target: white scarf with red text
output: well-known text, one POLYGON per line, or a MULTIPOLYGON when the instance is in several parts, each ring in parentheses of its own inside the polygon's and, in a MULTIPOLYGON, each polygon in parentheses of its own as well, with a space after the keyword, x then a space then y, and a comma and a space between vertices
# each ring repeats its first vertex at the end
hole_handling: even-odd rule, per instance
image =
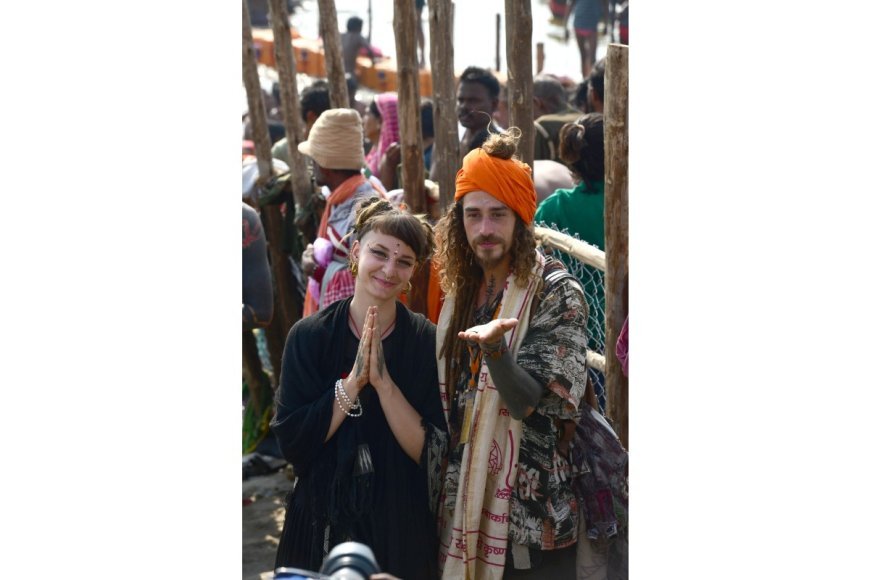
MULTIPOLYGON (((510 516, 510 501, 517 474, 518 457, 523 427, 522 421, 511 417, 491 378, 485 360, 481 364, 477 390, 473 402, 468 440, 463 451, 455 505, 453 509, 447 507, 442 496, 439 512, 439 566, 442 570, 441 578, 462 578, 474 580, 499 580, 503 575, 507 551, 510 516)), ((509 275, 498 318, 518 318, 519 324, 504 336, 509 350, 515 357, 528 328, 532 303, 543 269, 543 257, 536 252, 537 261, 527 288, 518 288, 514 274, 509 275)), ((454 296, 446 296, 439 320, 436 352, 440 352, 455 305, 454 296)), ((450 405, 446 385, 446 364, 444 358, 438 358, 439 387, 446 415, 450 405)))

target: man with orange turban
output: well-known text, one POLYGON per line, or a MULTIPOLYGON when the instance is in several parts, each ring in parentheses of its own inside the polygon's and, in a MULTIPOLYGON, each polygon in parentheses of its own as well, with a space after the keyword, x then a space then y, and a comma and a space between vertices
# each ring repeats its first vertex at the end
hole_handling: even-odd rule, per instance
POLYGON ((455 204, 436 226, 437 258, 445 298, 438 323, 436 348, 442 401, 450 430, 449 456, 439 514, 439 556, 443 578, 509 578, 514 577, 575 578, 576 544, 583 520, 572 485, 573 476, 567 453, 586 386, 586 324, 588 311, 580 285, 559 262, 536 251, 532 222, 536 206, 536 194, 529 166, 514 157, 518 135, 516 130, 490 137, 483 146, 468 153, 456 178, 455 204))

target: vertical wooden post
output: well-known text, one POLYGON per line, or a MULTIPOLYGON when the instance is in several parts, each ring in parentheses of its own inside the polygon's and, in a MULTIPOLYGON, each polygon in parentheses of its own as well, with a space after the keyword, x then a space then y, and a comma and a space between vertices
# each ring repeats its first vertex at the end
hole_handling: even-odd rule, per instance
POLYGON ((508 97, 510 125, 518 127, 523 133, 516 155, 531 166, 534 158, 534 147, 533 88, 531 36, 532 20, 530 0, 505 0, 505 18, 506 38, 510 40, 507 50, 508 97))
POLYGON ((539 41, 536 45, 536 64, 535 73, 539 74, 543 71, 545 58, 544 51, 544 43, 539 41))
MULTIPOLYGON (((424 187, 424 172, 422 142, 417 42, 417 11, 414 3, 407 0, 394 0, 393 24, 397 58, 397 64, 401 158, 401 174, 405 202, 413 213, 427 213, 424 187)), ((427 310, 426 291, 428 280, 428 267, 420 267, 412 279, 413 289, 409 298, 409 309, 425 314, 427 310)))
POLYGON ((500 71, 500 47, 501 25, 501 14, 496 12, 496 35, 495 58, 495 71, 500 71))
POLYGON ((461 165, 459 154, 458 123, 456 112, 456 80, 454 72, 453 33, 453 3, 449 0, 429 0, 430 62, 433 87, 433 113, 435 122, 435 148, 434 155, 438 160, 439 167, 438 178, 440 197, 439 203, 442 215, 446 214, 448 206, 452 203, 455 191, 455 177, 461 165), (431 63, 439 63, 432 67, 431 63))
POLYGON ((320 24, 324 48, 328 81, 330 86, 329 90, 330 102, 333 108, 349 108, 349 97, 343 62, 340 37, 334 0, 318 0, 318 4, 320 19, 320 24))
POLYGON ((269 139, 267 119, 264 101, 260 84, 256 58, 254 49, 248 5, 246 1, 242 0, 243 8, 243 79, 247 95, 248 109, 251 125, 252 139, 254 143, 257 160, 259 176, 268 178, 272 174, 271 153, 271 144, 269 139))
POLYGON ((243 331, 242 343, 243 365, 243 378, 248 383, 249 395, 249 403, 258 417, 263 411, 264 392, 267 386, 263 379, 264 375, 262 364, 257 347, 256 339, 252 330, 243 331))
POLYGON ((405 202, 414 213, 425 213, 427 209, 425 201, 422 141, 416 30, 416 9, 413 3, 406 0, 394 0, 393 24, 397 57, 398 95, 401 154, 401 174, 405 202))
POLYGON ((616 341, 627 314, 624 299, 627 287, 629 209, 628 204, 628 76, 629 60, 628 45, 610 44, 606 55, 605 96, 604 118, 605 122, 605 242, 606 248, 605 299, 606 303, 605 324, 606 333, 605 350, 606 363, 607 411, 624 446, 629 448, 628 413, 628 379, 623 375, 616 353, 616 341))
POLYGON ((269 0, 272 27, 274 36, 276 63, 279 76, 279 87, 282 105, 282 112, 288 146, 294 201, 298 215, 301 208, 305 206, 312 194, 311 183, 305 161, 298 151, 298 145, 301 141, 304 133, 301 116, 296 78, 296 69, 289 24, 289 15, 285 0, 269 0))
POLYGON ((373 15, 372 10, 372 0, 368 0, 368 24, 367 41, 371 44, 372 34, 373 15))
MULTIPOLYGON (((291 324, 290 316, 299 309, 295 304, 294 283, 287 257, 281 250, 279 236, 283 224, 279 208, 273 204, 262 208, 258 207, 267 237, 273 281, 275 287, 273 320, 266 329, 269 344, 270 358, 273 365, 275 380, 279 380, 284 341, 291 324)), ((243 0, 243 78, 248 100, 248 105, 259 176, 258 183, 264 183, 272 177, 271 147, 268 135, 265 107, 261 90, 254 51, 250 19, 247 3, 243 0)))

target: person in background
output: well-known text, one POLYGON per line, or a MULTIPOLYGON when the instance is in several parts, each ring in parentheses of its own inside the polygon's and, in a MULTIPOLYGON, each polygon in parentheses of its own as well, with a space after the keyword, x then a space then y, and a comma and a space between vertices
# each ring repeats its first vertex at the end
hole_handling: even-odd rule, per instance
POLYGON ((273 294, 271 272, 268 261, 266 241, 261 221, 257 212, 254 208, 243 202, 242 207, 243 212, 242 293, 243 330, 251 330, 255 328, 267 326, 271 321, 273 314, 273 294))
POLYGON ((616 21, 619 33, 619 42, 622 44, 628 45, 629 41, 629 11, 628 13, 629 4, 628 0, 624 0, 621 2, 617 2, 615 7, 616 21))
MULTIPOLYGON (((398 142, 394 142, 387 147, 379 165, 380 171, 379 178, 387 191, 400 190, 402 186, 400 170, 401 156, 401 146, 398 142)), ((424 174, 428 176, 430 171, 432 155, 434 148, 434 126, 433 111, 434 105, 430 99, 423 99, 421 103, 420 115, 421 119, 421 128, 424 170, 424 174)))
POLYGON ((358 80, 356 74, 356 60, 361 50, 367 53, 373 64, 376 62, 377 57, 372 47, 366 38, 362 34, 363 20, 356 16, 351 16, 348 20, 346 26, 346 32, 340 34, 342 58, 345 74, 349 76, 349 82, 354 88, 354 94, 349 94, 350 103, 353 103, 355 98, 355 89, 358 85, 358 80))
POLYGON ((403 579, 437 579, 435 512, 440 491, 440 467, 446 451, 447 436, 437 383, 434 325, 419 314, 411 312, 396 299, 407 290, 416 268, 427 259, 433 246, 433 229, 421 220, 375 197, 361 202, 355 223, 356 238, 349 251, 355 280, 354 294, 295 324, 287 335, 272 427, 284 456, 294 467, 298 479, 286 502, 286 515, 276 557, 276 568, 283 566, 317 570, 330 549, 347 540, 369 545, 380 567, 403 579))
MULTIPOLYGON (((498 79, 489 71, 475 66, 469 66, 462 73, 457 85, 456 104, 457 117, 462 129, 459 147, 461 158, 470 151, 481 146, 491 132, 500 133, 504 130, 498 124, 496 116, 500 106, 499 96, 501 89, 498 79)), ((439 177, 438 162, 437 158, 432 161, 429 178, 437 181, 439 177)))
POLYGON ((564 125, 560 132, 559 154, 562 161, 568 165, 575 177, 576 186, 570 189, 559 189, 540 204, 535 213, 535 221, 549 227, 565 230, 583 240, 604 250, 604 161, 604 118, 599 112, 579 116, 574 122, 564 125))
POLYGON ((598 41, 598 25, 602 18, 602 0, 569 0, 568 12, 572 16, 565 20, 567 26, 569 21, 573 27, 581 59, 581 73, 583 78, 588 77, 595 61, 598 41))
MULTIPOLYGON (((380 178, 381 174, 381 165, 384 161, 388 148, 394 143, 399 143, 398 95, 394 91, 375 95, 363 119, 365 135, 373 144, 365 159, 368 170, 374 176, 380 178)), ((385 184, 385 188, 389 190, 390 186, 385 184)))
POLYGON ((583 79, 576 87, 573 93, 571 100, 572 105, 577 109, 579 113, 585 113, 590 112, 588 109, 587 99, 588 79, 583 79))
POLYGON ((470 66, 465 69, 459 79, 456 98, 457 104, 457 117, 465 131, 460 141, 460 155, 463 157, 470 151, 481 146, 491 132, 501 133, 502 129, 494 122, 493 115, 499 106, 500 85, 496 77, 490 72, 478 67, 470 66))
POLYGON ((559 132, 564 124, 573 122, 579 115, 579 111, 568 104, 565 89, 556 77, 549 75, 538 75, 533 82, 533 111, 535 132, 534 160, 558 160, 559 132))
MULTIPOLYGON (((564 231, 605 251, 604 208, 604 188, 605 157, 604 148, 604 119, 601 113, 591 113, 579 117, 574 123, 563 126, 560 135, 560 157, 571 169, 577 181, 576 187, 569 189, 558 189, 538 206, 533 219, 541 226, 564 231)), ((594 301, 603 308, 594 310, 599 328, 604 328, 604 288, 590 278, 583 278, 584 292, 588 302, 594 301)), ((605 395, 603 378, 592 368, 593 381, 598 399, 599 408, 605 409, 605 395)), ((588 347, 599 353, 603 353, 604 345, 591 334, 588 347)), ((555 256, 565 262, 569 257, 557 251, 555 256)))
POLYGON ((605 83, 606 63, 605 59, 600 59, 594 66, 588 78, 587 91, 587 112, 595 112, 604 113, 605 83))
POLYGON ((534 176, 534 182, 538 205, 552 195, 557 189, 569 188, 573 186, 574 182, 571 170, 562 162, 548 159, 533 160, 534 176))
MULTIPOLYGON (((319 79, 301 91, 300 98, 300 112, 305 126, 303 139, 307 139, 313 124, 322 113, 331 107, 329 99, 329 84, 325 81, 319 79)), ((274 144, 271 151, 272 157, 279 159, 285 163, 290 165, 288 144, 286 136, 274 144)))
MULTIPOLYGON (((364 165, 362 127, 360 116, 355 110, 339 108, 326 110, 314 123, 306 141, 299 144, 299 151, 313 159, 314 176, 317 185, 327 187, 329 191, 314 243, 308 245, 302 256, 302 270, 309 278, 302 316, 308 316, 336 301, 352 295, 354 284, 348 268, 349 239, 345 239, 353 222, 353 209, 356 203, 377 193, 361 171, 364 165)), ((385 192, 377 192, 382 198, 385 192)))

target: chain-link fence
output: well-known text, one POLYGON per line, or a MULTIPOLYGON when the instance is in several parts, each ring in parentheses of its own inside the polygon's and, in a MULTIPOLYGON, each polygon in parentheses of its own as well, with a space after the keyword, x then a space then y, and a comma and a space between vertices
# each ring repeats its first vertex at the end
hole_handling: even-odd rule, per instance
POLYGON ((546 251, 551 251, 581 283, 589 309, 589 315, 587 325, 588 342, 587 359, 590 377, 595 388, 600 410, 606 409, 605 402, 606 391, 604 374, 605 330, 605 284, 604 280, 605 254, 602 250, 580 239, 578 235, 550 224, 540 223, 535 228, 535 238, 546 251))

